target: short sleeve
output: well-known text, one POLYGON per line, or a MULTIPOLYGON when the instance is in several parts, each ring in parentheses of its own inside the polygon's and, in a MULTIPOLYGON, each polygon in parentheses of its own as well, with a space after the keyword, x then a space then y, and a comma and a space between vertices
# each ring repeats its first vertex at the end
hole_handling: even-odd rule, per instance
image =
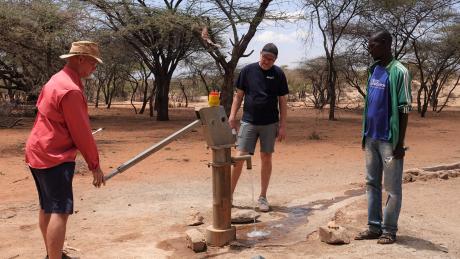
POLYGON ((246 67, 241 70, 237 79, 235 83, 235 87, 238 89, 245 91, 246 89, 246 83, 247 71, 246 67))
POLYGON ((407 68, 406 68, 401 64, 397 64, 397 71, 398 71, 396 79, 397 84, 398 104, 398 110, 402 113, 409 113, 412 109, 411 83, 411 77, 409 72, 407 68))
POLYGON ((280 72, 280 86, 278 96, 283 96, 288 94, 289 92, 288 86, 287 79, 283 71, 280 68, 279 74, 280 72))

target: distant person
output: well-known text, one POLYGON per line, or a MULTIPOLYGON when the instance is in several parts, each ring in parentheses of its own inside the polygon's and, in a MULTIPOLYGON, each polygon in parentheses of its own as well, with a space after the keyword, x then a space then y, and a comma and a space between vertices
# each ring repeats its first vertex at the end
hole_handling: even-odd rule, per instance
POLYGON ((401 208, 402 194, 403 159, 405 155, 404 141, 408 120, 408 114, 411 109, 411 79, 408 69, 392 56, 391 50, 392 40, 391 34, 387 31, 378 31, 369 38, 368 49, 375 62, 370 68, 363 120, 362 146, 365 151, 367 175, 366 179, 368 204, 368 229, 358 234, 355 238, 356 240, 371 239, 378 239, 378 244, 393 244, 396 240, 396 233, 398 229, 398 220, 401 208), (382 179, 388 195, 382 215, 382 179))
MULTIPOLYGON (((261 49, 259 62, 253 63, 246 66, 242 69, 236 82, 237 92, 233 100, 229 122, 231 128, 236 129, 237 125, 236 115, 244 99, 243 113, 237 139, 237 147, 239 151, 239 155, 254 154, 256 143, 259 138, 260 140, 261 174, 261 191, 258 200, 259 211, 266 212, 270 210, 269 204, 267 198, 267 191, 272 170, 272 153, 274 152, 275 140, 283 141, 286 136, 287 96, 289 91, 286 78, 283 70, 274 64, 278 56, 278 48, 272 43, 268 43, 261 49)), ((242 170, 243 161, 239 161, 235 165, 232 172, 231 187, 232 195, 234 191, 242 170)))
POLYGON ((39 223, 47 252, 47 258, 53 259, 62 258, 69 258, 62 252, 66 231, 66 225, 69 214, 73 214, 73 196, 72 183, 75 166, 75 161, 77 150, 82 154, 93 174, 93 186, 98 187, 105 183, 103 173, 100 167, 98 151, 92 135, 88 114, 87 101, 84 94, 84 87, 80 79, 90 76, 95 70, 97 64, 102 62, 97 44, 89 41, 73 42, 69 53, 61 56, 67 63, 62 70, 52 76, 42 89, 36 105, 38 112, 31 132, 26 144, 25 156, 26 162, 29 166, 35 182, 40 202, 39 223))

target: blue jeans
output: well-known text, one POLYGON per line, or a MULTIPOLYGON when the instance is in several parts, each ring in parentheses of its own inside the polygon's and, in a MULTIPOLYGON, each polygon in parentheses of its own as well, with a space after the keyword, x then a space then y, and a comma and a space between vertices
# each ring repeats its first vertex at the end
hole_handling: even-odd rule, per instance
POLYGON ((368 223, 370 231, 396 234, 397 230, 397 224, 400 212, 402 200, 402 185, 403 159, 390 159, 393 155, 393 149, 391 143, 366 137, 365 143, 366 165, 367 176, 366 177, 368 208, 368 223), (383 174, 384 185, 385 189, 388 194, 382 217, 382 176, 383 174))

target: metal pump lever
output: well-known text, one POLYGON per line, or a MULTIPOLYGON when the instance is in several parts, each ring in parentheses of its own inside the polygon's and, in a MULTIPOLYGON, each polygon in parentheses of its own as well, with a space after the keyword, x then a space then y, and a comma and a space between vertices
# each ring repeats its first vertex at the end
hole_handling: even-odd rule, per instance
POLYGON ((164 139, 147 149, 137 155, 133 158, 117 167, 117 168, 104 177, 105 181, 109 180, 114 176, 125 171, 129 168, 156 152, 162 149, 162 148, 178 138, 193 130, 195 128, 201 125, 201 120, 196 120, 183 128, 164 139))

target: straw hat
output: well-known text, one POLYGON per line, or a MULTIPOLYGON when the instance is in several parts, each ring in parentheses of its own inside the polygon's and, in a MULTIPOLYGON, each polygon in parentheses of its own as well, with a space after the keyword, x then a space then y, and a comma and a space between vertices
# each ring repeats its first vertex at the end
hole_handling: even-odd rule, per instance
POLYGON ((70 58, 68 57, 79 55, 89 56, 92 57, 102 64, 103 63, 101 59, 99 49, 97 43, 89 41, 76 41, 78 42, 73 42, 69 52, 68 54, 61 55, 60 58, 63 59, 70 58))

